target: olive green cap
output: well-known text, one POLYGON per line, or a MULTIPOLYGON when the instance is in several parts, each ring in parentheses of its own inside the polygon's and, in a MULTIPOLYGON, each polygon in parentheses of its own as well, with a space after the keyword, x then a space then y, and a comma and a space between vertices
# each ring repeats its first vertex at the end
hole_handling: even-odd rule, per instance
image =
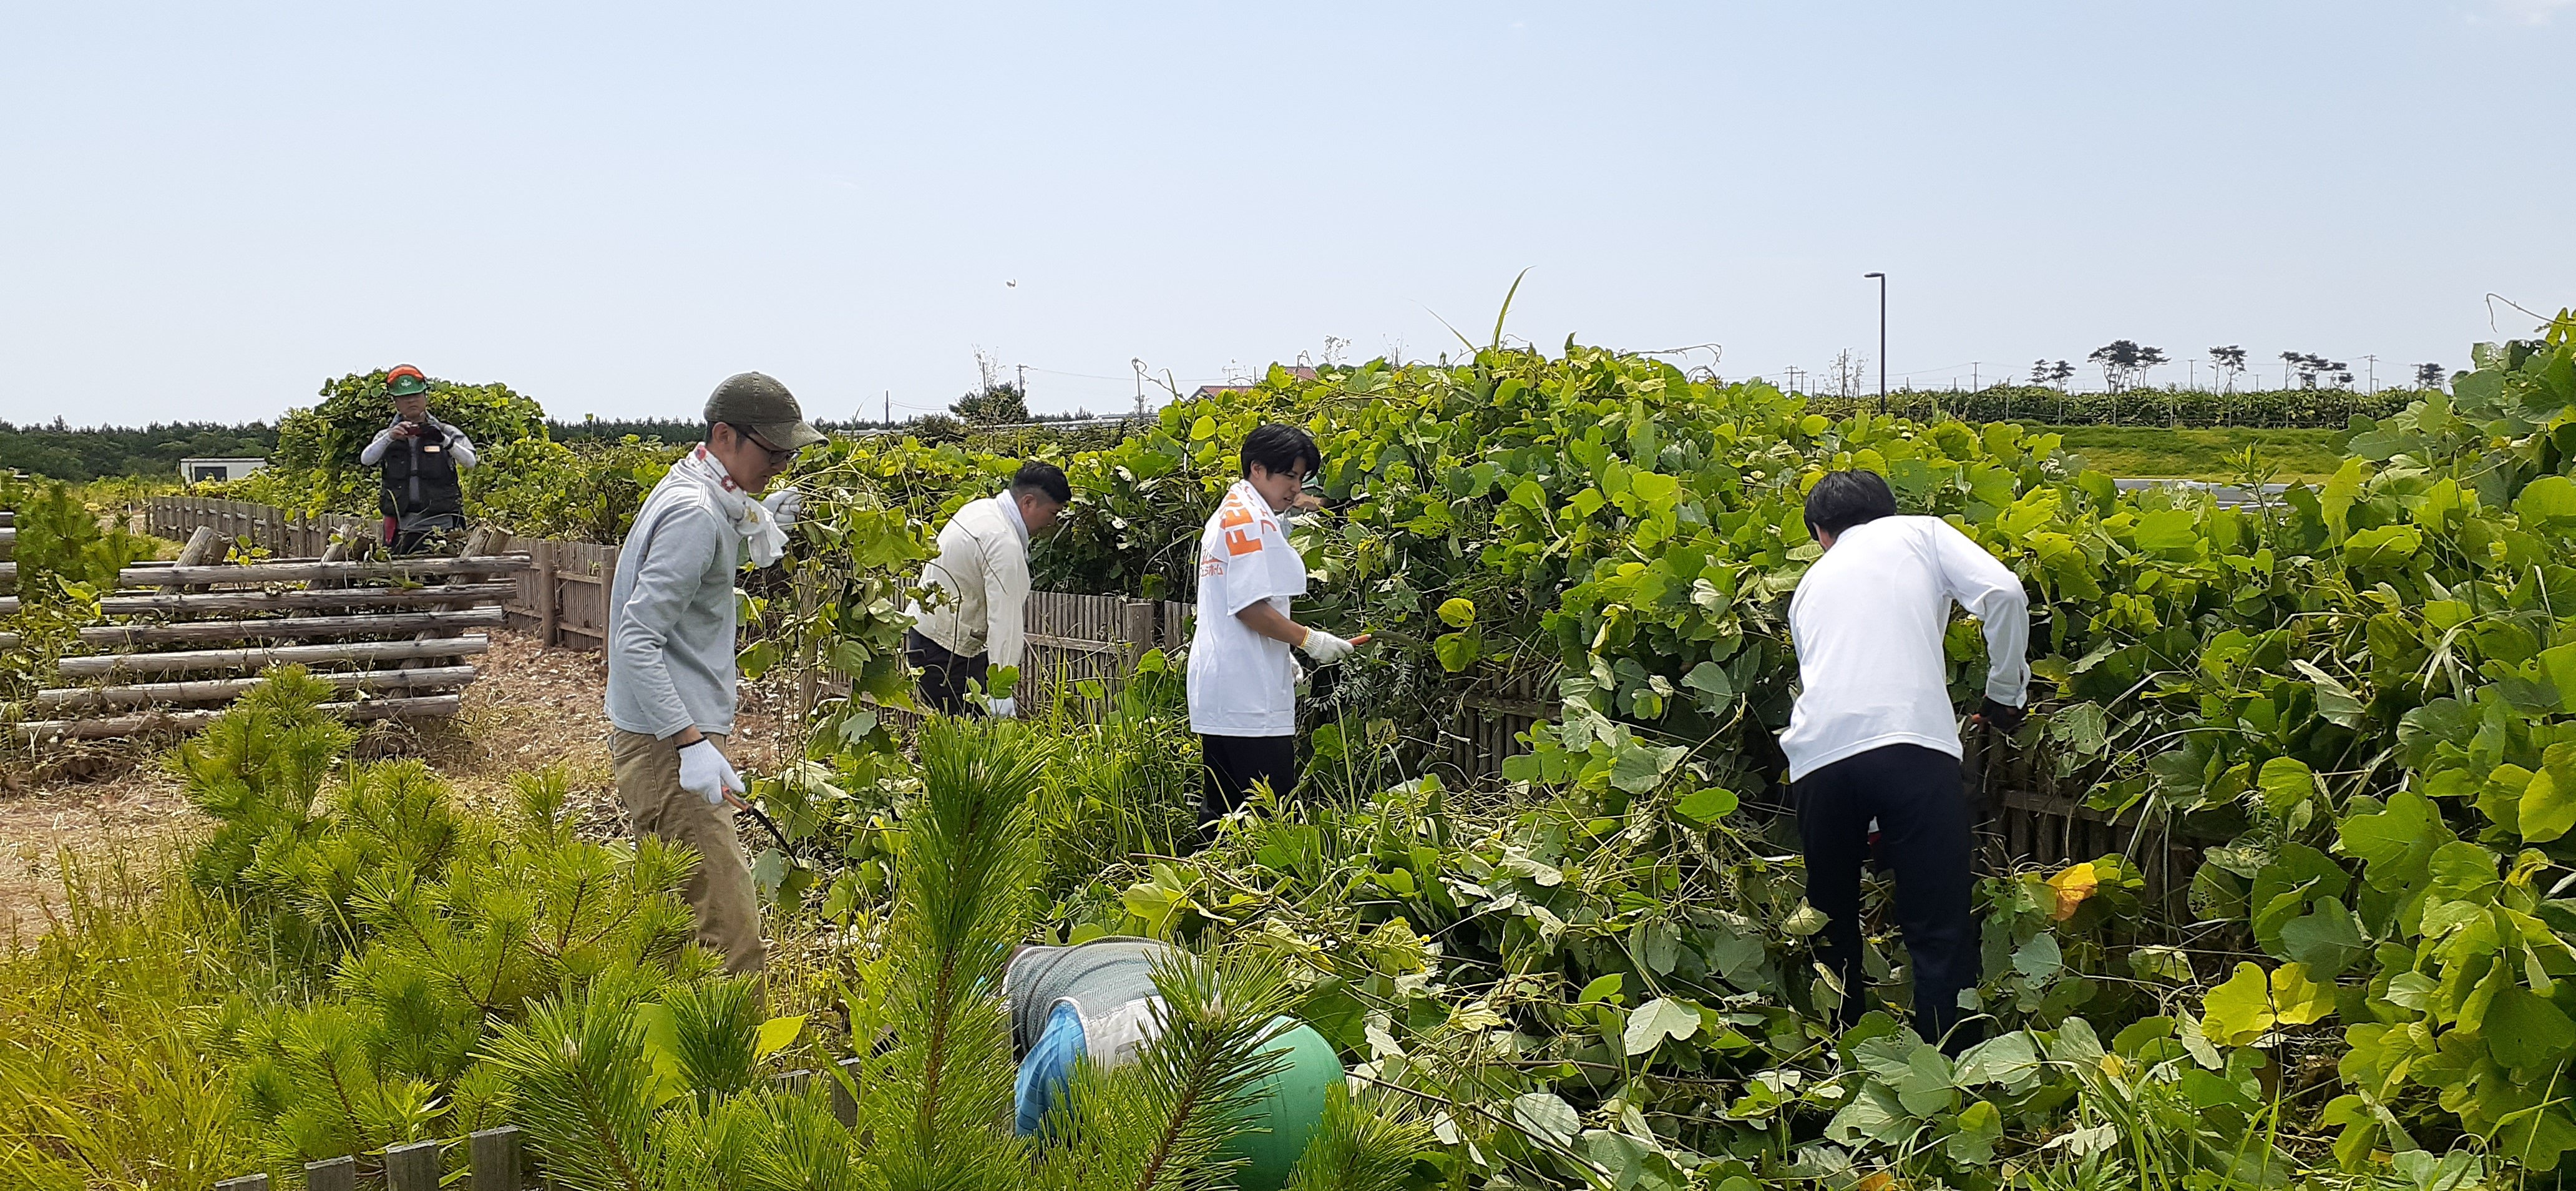
POLYGON ((780 449, 795 449, 824 442, 827 438, 804 421, 798 402, 780 381, 759 372, 747 372, 728 377, 716 387, 704 407, 705 420, 712 424, 717 422, 746 426, 780 449))

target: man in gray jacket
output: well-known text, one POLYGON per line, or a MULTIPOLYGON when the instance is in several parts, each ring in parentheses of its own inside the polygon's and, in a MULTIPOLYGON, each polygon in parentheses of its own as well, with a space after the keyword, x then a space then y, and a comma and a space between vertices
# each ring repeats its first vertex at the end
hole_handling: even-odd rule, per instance
POLYGON ((758 567, 777 562, 799 505, 792 488, 759 500, 757 495, 792 463, 798 450, 825 439, 803 420, 796 401, 780 382, 758 372, 725 379, 706 402, 707 438, 676 462, 641 507, 621 550, 609 599, 607 713, 613 727, 610 751, 618 792, 636 833, 690 845, 701 858, 685 892, 697 916, 697 941, 723 956, 728 972, 757 972, 765 959, 753 883, 731 821, 745 783, 721 752, 735 720, 736 572, 746 555, 758 567))

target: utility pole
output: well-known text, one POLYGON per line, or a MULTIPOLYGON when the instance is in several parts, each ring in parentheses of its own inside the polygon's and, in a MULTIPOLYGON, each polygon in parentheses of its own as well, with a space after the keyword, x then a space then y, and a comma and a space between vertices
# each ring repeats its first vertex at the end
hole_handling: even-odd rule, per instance
POLYGON ((1879 415, 1884 416, 1887 412, 1886 308, 1887 296, 1887 276, 1882 272, 1865 273, 1865 279, 1875 278, 1880 282, 1879 355, 1879 415))
POLYGON ((1135 421, 1141 425, 1145 418, 1145 397, 1143 393, 1143 382, 1145 367, 1141 358, 1131 358, 1131 368, 1134 373, 1136 385, 1135 396, 1135 421))
POLYGON ((1982 391, 1980 370, 1981 362, 1972 360, 1972 386, 1971 391, 1982 391))
POLYGON ((2366 354, 2362 357, 2367 361, 2369 366, 2368 373, 2369 377, 2367 391, 2372 394, 2376 392, 2375 369, 2376 354, 2366 354))
POLYGON ((1026 364, 1015 365, 1018 391, 1024 405, 1027 398, 1028 392, 1025 379, 1026 364))
POLYGON ((894 424, 891 415, 891 392, 889 388, 885 391, 884 402, 884 423, 890 429, 894 424))

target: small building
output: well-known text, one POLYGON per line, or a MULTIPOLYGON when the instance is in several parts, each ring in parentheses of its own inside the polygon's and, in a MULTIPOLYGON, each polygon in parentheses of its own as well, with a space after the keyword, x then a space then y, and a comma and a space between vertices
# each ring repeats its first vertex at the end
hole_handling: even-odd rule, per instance
POLYGON ((219 482, 244 478, 268 465, 264 457, 197 457, 179 460, 179 471, 184 483, 219 482))

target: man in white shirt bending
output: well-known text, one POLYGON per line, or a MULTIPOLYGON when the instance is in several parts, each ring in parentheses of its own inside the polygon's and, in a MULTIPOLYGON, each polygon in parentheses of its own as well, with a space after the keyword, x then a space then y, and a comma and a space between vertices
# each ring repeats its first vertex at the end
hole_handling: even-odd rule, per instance
POLYGON ((2025 654, 2029 626, 2027 597, 2017 576, 1960 531, 1935 516, 1898 516, 1886 481, 1873 472, 1849 471, 1826 474, 1805 499, 1804 521, 1826 553, 1803 575, 1790 604, 1790 623, 1802 684, 1783 745, 1806 859, 1808 902, 1827 916, 1817 958, 1844 986, 1841 1021, 1846 1027, 1864 1011, 1859 885, 1875 819, 1881 853, 1897 877, 1895 904, 1911 968, 1917 1030, 1954 1054, 1976 1038, 1973 1025, 1963 1027, 1959 996, 1979 982, 1979 937, 1971 906, 1972 820, 1960 785, 1961 740, 1944 677, 1944 635, 1954 601, 1981 620, 1990 660, 1980 717, 2009 731, 2020 722, 2030 676, 2025 654))
POLYGON ((915 623, 905 639, 908 661, 920 671, 923 702, 943 714, 987 713, 1007 718, 1016 716, 1016 699, 976 696, 972 689, 987 684, 991 666, 1020 667, 1025 649, 1025 610, 1030 590, 1028 554, 1031 538, 1052 528, 1071 496, 1064 472, 1051 462, 1027 461, 1020 468, 1007 492, 963 506, 938 535, 939 555, 926 567, 921 586, 939 591, 927 609, 918 601, 906 608, 915 623))
POLYGON ((1186 684, 1191 727, 1202 738, 1204 777, 1199 816, 1203 833, 1242 804, 1255 786, 1267 784, 1279 797, 1290 795, 1298 779, 1293 648, 1303 649, 1318 665, 1337 661, 1368 640, 1365 634, 1351 641, 1291 620, 1291 600, 1306 591, 1307 567, 1287 537, 1282 515, 1313 498, 1301 498, 1300 488, 1321 466, 1320 452, 1310 435, 1294 426, 1265 423, 1246 436, 1240 455, 1244 478, 1232 486, 1202 530, 1198 598, 1186 684))

